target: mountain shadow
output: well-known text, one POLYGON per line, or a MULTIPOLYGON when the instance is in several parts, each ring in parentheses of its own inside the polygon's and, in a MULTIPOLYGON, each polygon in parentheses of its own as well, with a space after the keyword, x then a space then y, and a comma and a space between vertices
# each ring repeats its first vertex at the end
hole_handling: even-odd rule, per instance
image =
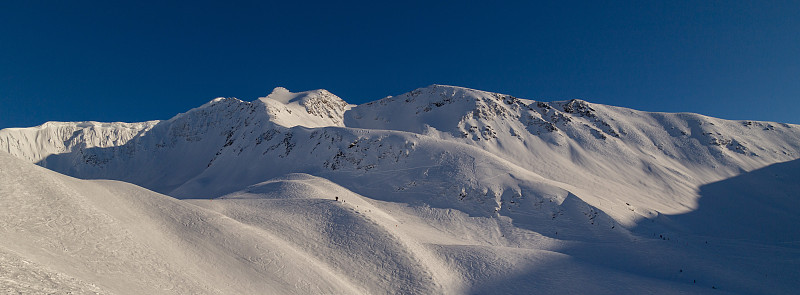
POLYGON ((567 255, 534 261, 505 278, 499 278, 487 284, 473 286, 471 293, 518 293, 522 290, 539 290, 545 293, 578 293, 611 294, 644 292, 654 294, 715 294, 730 292, 741 294, 792 294, 800 287, 800 273, 796 272, 800 251, 800 186, 800 159, 768 166, 700 187, 697 209, 684 214, 662 215, 654 219, 644 219, 630 229, 632 234, 627 238, 594 236, 594 240, 570 241, 555 251, 567 255), (554 273, 576 279, 567 284, 559 284, 568 280, 554 273))
POLYGON ((666 216, 666 224, 674 226, 679 230, 705 236, 730 239, 747 240, 771 243, 779 243, 800 245, 800 198, 800 159, 775 164, 720 181, 700 186, 698 208, 685 214, 666 216))

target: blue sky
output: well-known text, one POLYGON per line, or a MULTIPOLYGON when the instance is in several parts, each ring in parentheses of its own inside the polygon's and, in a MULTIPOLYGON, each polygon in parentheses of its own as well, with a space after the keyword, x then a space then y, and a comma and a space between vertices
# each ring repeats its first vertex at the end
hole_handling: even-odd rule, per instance
POLYGON ((220 96, 251 100, 269 93, 277 85, 296 91, 325 88, 356 105, 433 84, 456 85, 546 101, 579 98, 594 102, 651 111, 692 112, 729 119, 748 119, 800 123, 800 4, 795 1, 575 1, 482 3, 410 1, 337 2, 333 1, 187 1, 183 2, 117 1, 4 1, 0 3, 0 128, 32 126, 48 121, 137 121, 167 118, 220 96))

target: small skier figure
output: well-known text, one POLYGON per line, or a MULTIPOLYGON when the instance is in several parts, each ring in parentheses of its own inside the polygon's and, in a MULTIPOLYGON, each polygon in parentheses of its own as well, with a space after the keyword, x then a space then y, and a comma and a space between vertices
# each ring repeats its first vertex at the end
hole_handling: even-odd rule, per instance
POLYGON ((336 195, 335 200, 338 201, 339 197, 337 196, 336 195))

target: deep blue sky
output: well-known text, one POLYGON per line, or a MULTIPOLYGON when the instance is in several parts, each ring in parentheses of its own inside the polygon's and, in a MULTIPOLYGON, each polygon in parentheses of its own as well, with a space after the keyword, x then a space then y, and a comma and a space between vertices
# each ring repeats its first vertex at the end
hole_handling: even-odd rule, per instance
POLYGON ((639 1, 535 2, 466 4, 462 1, 436 3, 403 1, 342 2, 336 1, 239 1, 190 1, 169 3, 140 1, 1 1, 0 6, 0 128, 38 125, 48 120, 138 121, 167 118, 220 96, 252 100, 280 85, 296 91, 324 88, 355 104, 399 94, 434 83, 456 85, 541 100, 581 98, 594 102, 651 111, 692 112, 730 119, 750 119, 800 123, 800 4, 796 1, 639 1))

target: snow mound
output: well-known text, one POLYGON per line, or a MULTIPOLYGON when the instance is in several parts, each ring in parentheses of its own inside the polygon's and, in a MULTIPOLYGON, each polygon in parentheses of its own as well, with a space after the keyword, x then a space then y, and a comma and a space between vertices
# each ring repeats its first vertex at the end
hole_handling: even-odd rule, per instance
POLYGON ((0 270, 12 269, 12 273, 0 272, 0 281, 13 291, 54 289, 59 291, 76 290, 80 293, 99 291, 103 293, 140 294, 193 293, 197 294, 248 293, 359 293, 350 283, 333 274, 327 266, 282 240, 207 210, 125 183, 106 181, 84 181, 61 175, 13 158, 0 152, 0 199, 2 216, 0 257, 12 257, 11 261, 0 260, 0 270), (14 264, 25 264, 36 271, 19 273, 14 264), (36 276, 48 278, 39 282, 36 276))

